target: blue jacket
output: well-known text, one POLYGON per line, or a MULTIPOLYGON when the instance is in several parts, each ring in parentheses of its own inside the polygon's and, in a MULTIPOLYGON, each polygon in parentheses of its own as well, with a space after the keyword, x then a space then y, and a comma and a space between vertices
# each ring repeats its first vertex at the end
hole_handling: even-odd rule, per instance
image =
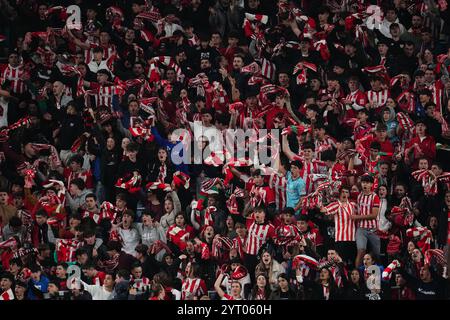
POLYGON ((169 157, 171 157, 172 150, 176 147, 180 150, 178 156, 179 154, 180 159, 183 159, 183 162, 180 164, 174 164, 176 170, 188 174, 188 167, 183 157, 184 155, 184 148, 181 141, 174 143, 171 142, 161 137, 156 127, 152 127, 150 132, 154 135, 155 139, 159 146, 166 148, 169 157))
MULTIPOLYGON (((29 284, 29 286, 32 286, 43 293, 47 293, 48 291, 49 280, 46 276, 42 275, 39 281, 37 281, 37 282, 32 279, 30 279, 29 284)), ((28 298, 31 300, 37 300, 38 298, 34 293, 32 290, 28 290, 28 298)))

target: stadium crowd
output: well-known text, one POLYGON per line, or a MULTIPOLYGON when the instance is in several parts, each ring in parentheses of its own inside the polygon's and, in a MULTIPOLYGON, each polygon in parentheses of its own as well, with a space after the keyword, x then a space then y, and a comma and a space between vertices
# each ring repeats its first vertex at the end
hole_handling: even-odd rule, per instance
POLYGON ((448 299, 448 257, 450 213, 450 10, 447 1, 257 0, 0 0, 0 300, 376 300, 427 300, 448 299), (221 143, 235 128, 254 132, 237 146, 244 154, 230 154, 221 143), (263 164, 252 151, 263 145, 272 162, 263 164))

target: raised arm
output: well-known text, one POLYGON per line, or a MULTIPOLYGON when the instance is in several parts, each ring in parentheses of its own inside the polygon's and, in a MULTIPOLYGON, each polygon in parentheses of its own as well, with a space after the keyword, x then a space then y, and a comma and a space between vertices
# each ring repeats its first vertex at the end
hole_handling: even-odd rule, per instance
POLYGON ((190 216, 191 222, 193 226, 196 230, 200 230, 200 224, 198 224, 195 218, 195 210, 197 209, 191 209, 191 214, 190 216))
POLYGON ((70 29, 67 29, 69 36, 72 39, 76 46, 80 47, 81 48, 86 50, 90 49, 90 45, 81 41, 81 40, 74 36, 70 29))
POLYGON ((151 130, 152 135, 154 136, 156 141, 158 144, 159 145, 165 147, 169 144, 169 141, 166 139, 162 138, 158 131, 156 127, 152 127, 151 130))
POLYGON ((172 191, 171 195, 174 206, 174 212, 175 210, 176 214, 180 212, 181 212, 182 208, 181 203, 179 199, 176 191, 172 191))
POLYGON ((223 280, 225 274, 221 273, 220 274, 216 280, 214 286, 215 289, 219 296, 222 298, 224 297, 225 293, 221 287, 222 286, 220 286, 223 280))
POLYGON ((291 162, 292 161, 294 160, 296 155, 295 154, 290 148, 289 143, 287 137, 287 135, 283 135, 282 138, 282 149, 284 153, 288 158, 291 162))
POLYGON ((292 108, 290 99, 289 97, 286 101, 286 106, 288 111, 293 118, 297 123, 301 123, 300 119, 299 119, 293 111, 292 108))

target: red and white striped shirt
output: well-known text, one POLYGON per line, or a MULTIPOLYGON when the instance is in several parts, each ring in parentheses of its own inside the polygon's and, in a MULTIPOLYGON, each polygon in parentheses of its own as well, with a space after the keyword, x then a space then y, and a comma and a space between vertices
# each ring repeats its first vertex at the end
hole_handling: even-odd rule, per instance
POLYGON ((386 105, 387 100, 390 96, 389 90, 385 88, 385 90, 376 91, 370 90, 367 92, 368 102, 373 102, 375 106, 373 108, 378 109, 386 105))
POLYGON ((300 173, 300 177, 305 181, 305 186, 306 184, 305 191, 306 195, 310 194, 310 193, 314 192, 315 188, 314 180, 312 179, 310 175, 315 174, 327 174, 328 168, 327 168, 325 163, 321 161, 317 160, 308 161, 308 162, 303 159, 299 157, 300 158, 295 160, 299 160, 303 161, 303 167, 300 173))
POLYGON ((267 186, 256 186, 253 182, 249 182, 247 183, 246 184, 246 190, 249 191, 250 201, 251 205, 254 207, 259 205, 263 205, 267 206, 275 202, 275 195, 274 191, 271 187, 267 186))
POLYGON ((252 218, 247 218, 247 225, 248 233, 246 242, 245 247, 245 252, 249 255, 257 255, 258 252, 263 245, 269 238, 273 238, 275 234, 275 227, 270 223, 261 224, 257 224, 252 218))
POLYGON ((355 241, 355 232, 356 230, 355 221, 351 219, 351 215, 355 214, 356 208, 356 204, 351 202, 345 202, 335 201, 326 206, 326 215, 334 215, 335 227, 335 241, 355 241))
POLYGON ((286 191, 287 181, 286 177, 281 175, 277 173, 272 173, 269 179, 269 186, 274 190, 275 194, 275 200, 276 208, 279 210, 283 209, 286 205, 286 191))
POLYGON ((182 300, 186 300, 187 296, 188 298, 192 296, 200 297, 205 294, 207 293, 207 289, 204 280, 203 280, 199 278, 187 278, 183 280, 182 287, 182 300))
POLYGON ((21 94, 25 93, 26 89, 26 86, 24 82, 21 78, 22 77, 24 73, 23 67, 24 66, 20 65, 16 67, 12 67, 9 63, 8 65, 4 70, 2 74, 2 81, 4 84, 5 80, 9 80, 11 83, 12 92, 14 93, 21 94))
MULTIPOLYGON (((358 212, 359 215, 368 215, 372 214, 372 209, 380 207, 380 200, 377 194, 373 193, 368 194, 360 193, 357 198, 358 212)), ((368 220, 359 220, 357 225, 359 228, 372 229, 378 229, 378 218, 368 220)))

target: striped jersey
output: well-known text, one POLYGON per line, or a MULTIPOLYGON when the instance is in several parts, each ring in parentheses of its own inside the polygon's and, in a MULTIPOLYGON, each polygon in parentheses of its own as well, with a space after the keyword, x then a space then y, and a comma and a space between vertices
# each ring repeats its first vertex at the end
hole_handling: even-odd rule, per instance
POLYGON ((295 160, 301 160, 303 163, 303 167, 300 172, 300 176, 305 182, 306 187, 305 190, 306 195, 310 194, 310 193, 314 192, 315 188, 314 179, 313 181, 312 175, 315 174, 327 174, 328 169, 325 163, 319 160, 305 161, 302 157, 297 158, 295 160))
POLYGON ((274 77, 276 72, 276 68, 275 64, 274 64, 267 59, 263 58, 261 58, 261 72, 262 76, 267 78, 268 79, 272 80, 274 77))
POLYGON ((338 201, 333 202, 326 206, 326 215, 334 215, 335 227, 335 241, 355 241, 355 234, 356 230, 355 221, 351 219, 351 215, 356 214, 356 204, 351 202, 346 202, 346 203, 338 201))
MULTIPOLYGON (((380 200, 377 194, 373 192, 367 195, 363 193, 359 194, 357 199, 358 215, 368 215, 372 214, 372 208, 379 208, 380 204, 380 200)), ((357 225, 359 228, 372 229, 378 229, 378 218, 369 220, 361 220, 357 221, 357 225)))
POLYGON ((222 299, 223 300, 245 300, 241 298, 240 299, 236 298, 234 298, 234 297, 230 295, 225 293, 222 299))
POLYGON ((283 209, 286 205, 286 193, 287 181, 286 177, 278 173, 273 173, 270 175, 269 182, 269 187, 270 187, 274 190, 275 196, 275 200, 276 208, 279 210, 283 209))
POLYGON ((334 138, 327 135, 326 135, 323 141, 321 141, 317 139, 316 138, 314 142, 315 146, 316 158, 320 160, 321 153, 326 150, 332 149, 332 148, 336 149, 337 148, 336 141, 334 138))
POLYGON ((257 224, 253 218, 247 218, 247 227, 248 231, 247 238, 245 246, 245 252, 249 255, 257 255, 258 252, 263 245, 269 238, 273 238, 275 234, 275 227, 271 223, 257 224))
POLYGON ((253 182, 249 182, 247 183, 246 184, 246 190, 249 191, 250 201, 251 205, 254 207, 259 205, 263 205, 267 206, 275 202, 275 195, 274 191, 271 187, 267 186, 256 186, 253 182))
POLYGON ((24 73, 23 67, 24 66, 20 65, 16 67, 12 67, 9 63, 8 65, 4 70, 1 76, 2 80, 2 84, 3 83, 8 79, 11 83, 11 88, 13 93, 21 94, 25 93, 26 89, 26 86, 24 82, 21 78, 22 77, 24 73))
POLYGON ((201 296, 206 294, 207 292, 206 284, 205 284, 204 280, 203 280, 199 278, 187 278, 183 280, 182 285, 182 300, 191 300, 193 296, 197 297, 201 297, 201 296))

